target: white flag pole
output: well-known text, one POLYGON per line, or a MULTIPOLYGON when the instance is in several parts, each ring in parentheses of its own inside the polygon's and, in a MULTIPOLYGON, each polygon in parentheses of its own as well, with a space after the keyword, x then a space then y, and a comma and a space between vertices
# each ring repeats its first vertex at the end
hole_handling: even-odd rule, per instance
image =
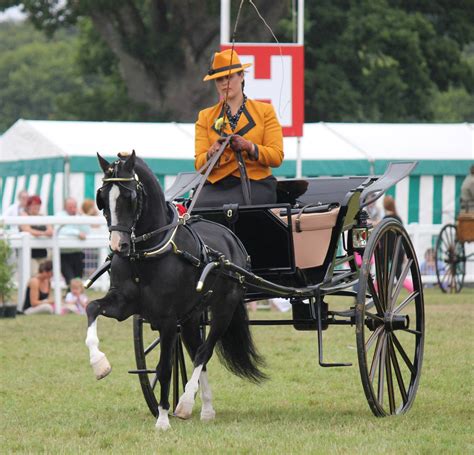
MULTIPOLYGON (((304 0, 298 0, 298 8, 297 31, 297 44, 304 45, 304 0)), ((301 137, 297 137, 296 158, 296 178, 302 178, 302 168, 301 145, 301 137)))

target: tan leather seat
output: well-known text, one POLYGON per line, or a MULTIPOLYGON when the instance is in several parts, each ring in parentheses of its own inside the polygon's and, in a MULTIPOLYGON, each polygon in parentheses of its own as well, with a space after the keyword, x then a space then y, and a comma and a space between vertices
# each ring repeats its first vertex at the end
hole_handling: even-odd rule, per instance
MULTIPOLYGON (((335 225, 339 211, 339 206, 327 212, 317 213, 305 213, 300 215, 299 226, 299 232, 297 232, 296 223, 297 215, 292 215, 292 225, 295 260, 295 265, 302 269, 314 267, 322 265, 326 256, 331 238, 332 230, 335 225)), ((288 218, 280 215, 280 218, 286 223, 288 218)))

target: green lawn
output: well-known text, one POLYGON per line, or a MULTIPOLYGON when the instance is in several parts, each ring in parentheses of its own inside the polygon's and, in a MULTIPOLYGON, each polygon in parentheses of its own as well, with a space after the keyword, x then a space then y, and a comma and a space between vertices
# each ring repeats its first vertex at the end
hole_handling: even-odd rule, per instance
MULTIPOLYGON (((205 453, 427 453, 474 453, 473 422, 473 329, 474 289, 465 289, 460 295, 444 296, 436 289, 426 290, 426 336, 424 362, 417 398, 409 413, 401 417, 380 419, 373 416, 366 402, 358 372, 354 327, 331 327, 324 333, 326 361, 353 361, 352 368, 320 368, 317 363, 317 346, 315 332, 299 332, 289 327, 254 327, 253 331, 258 347, 267 360, 266 371, 271 379, 259 387, 230 375, 213 357, 209 369, 217 416, 214 422, 205 424, 199 421, 199 406, 190 422, 171 419, 172 429, 166 433, 157 432, 141 392, 137 377, 127 374, 127 370, 134 367, 131 321, 121 323, 101 318, 98 323, 101 348, 107 355, 113 367, 112 375, 101 381, 96 381, 88 364, 88 351, 84 344, 86 319, 78 316, 22 316, 12 320, 0 320, 0 453, 205 453)), ((288 316, 267 311, 259 311, 251 317, 268 318, 288 316)))

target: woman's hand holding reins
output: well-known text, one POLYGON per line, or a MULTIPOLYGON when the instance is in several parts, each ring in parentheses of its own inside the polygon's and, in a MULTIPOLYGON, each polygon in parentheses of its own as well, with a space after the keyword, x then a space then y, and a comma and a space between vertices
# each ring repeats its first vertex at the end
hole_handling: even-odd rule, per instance
POLYGON ((207 160, 210 160, 214 154, 218 152, 222 144, 225 140, 227 138, 222 137, 220 138, 214 142, 208 150, 207 153, 207 160))
POLYGON ((231 138, 230 145, 233 151, 246 151, 250 159, 255 159, 255 145, 250 141, 235 133, 231 138))

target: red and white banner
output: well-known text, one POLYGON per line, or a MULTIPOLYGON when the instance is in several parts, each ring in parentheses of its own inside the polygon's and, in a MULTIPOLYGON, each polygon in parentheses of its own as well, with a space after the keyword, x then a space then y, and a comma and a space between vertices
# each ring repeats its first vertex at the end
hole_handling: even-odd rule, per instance
MULTIPOLYGON (((247 44, 238 43, 234 48, 237 52, 242 63, 252 63, 252 66, 245 70, 245 93, 249 98, 269 102, 273 105, 283 129, 283 135, 301 137, 303 133, 304 113, 304 46, 292 44, 247 44)), ((231 45, 221 45, 221 50, 231 48, 231 45)))

